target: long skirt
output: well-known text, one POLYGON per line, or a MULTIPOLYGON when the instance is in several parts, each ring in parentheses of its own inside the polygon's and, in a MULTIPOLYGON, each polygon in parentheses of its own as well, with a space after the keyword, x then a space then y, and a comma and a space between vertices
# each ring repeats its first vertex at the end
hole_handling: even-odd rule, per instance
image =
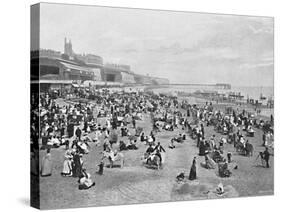
POLYGON ((62 176, 63 175, 71 175, 72 173, 72 165, 70 160, 66 159, 63 164, 62 176))
POLYGON ((41 172, 41 176, 51 176, 52 172, 52 162, 50 158, 43 158, 42 163, 41 172))
POLYGON ((193 164, 190 170, 189 179, 190 180, 195 180, 197 177, 196 170, 196 166, 194 165, 193 164))
POLYGON ((200 156, 204 156, 206 154, 205 150, 206 151, 205 145, 201 143, 200 142, 199 149, 199 154, 200 156))
POLYGON ((81 174, 82 170, 82 166, 80 162, 80 158, 76 159, 74 157, 74 162, 72 163, 72 167, 73 175, 71 176, 75 177, 79 177, 81 174))

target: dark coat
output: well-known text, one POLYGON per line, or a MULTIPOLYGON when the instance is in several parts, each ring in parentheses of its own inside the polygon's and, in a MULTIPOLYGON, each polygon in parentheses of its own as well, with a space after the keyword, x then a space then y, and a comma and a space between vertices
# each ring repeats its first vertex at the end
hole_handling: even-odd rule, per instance
POLYGON ((197 178, 196 167, 196 160, 194 159, 191 167, 189 176, 189 180, 195 180, 197 178))

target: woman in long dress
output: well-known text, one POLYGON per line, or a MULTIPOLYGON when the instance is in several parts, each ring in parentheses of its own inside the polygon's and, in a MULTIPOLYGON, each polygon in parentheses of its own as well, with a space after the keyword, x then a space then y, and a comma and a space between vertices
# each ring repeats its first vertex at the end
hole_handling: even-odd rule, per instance
POLYGON ((197 178, 196 169, 196 157, 194 157, 190 171, 189 178, 189 180, 195 180, 197 178))
POLYGON ((43 157, 42 161, 41 170, 41 175, 42 177, 51 176, 52 172, 52 160, 51 155, 49 147, 47 150, 47 154, 43 157))
POLYGON ((73 177, 79 177, 81 174, 82 169, 82 165, 79 152, 77 150, 74 154, 73 158, 72 169, 73 173, 72 174, 73 177))
POLYGON ((73 157, 71 153, 71 150, 67 150, 65 153, 64 157, 63 168, 61 175, 64 176, 72 176, 72 159, 73 157))

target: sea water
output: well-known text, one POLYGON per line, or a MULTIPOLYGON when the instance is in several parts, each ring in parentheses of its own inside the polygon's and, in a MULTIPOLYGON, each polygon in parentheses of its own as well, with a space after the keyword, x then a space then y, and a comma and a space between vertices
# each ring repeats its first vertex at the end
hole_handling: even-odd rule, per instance
MULTIPOLYGON (((217 87, 213 86, 195 86, 175 85, 171 85, 163 88, 156 88, 152 89, 154 92, 159 93, 163 93, 175 95, 178 92, 192 93, 199 90, 200 91, 217 91, 218 93, 222 93, 227 94, 231 92, 240 93, 240 95, 244 96, 244 102, 248 98, 252 99, 257 100, 263 104, 261 105, 267 105, 267 101, 270 99, 274 100, 274 87, 256 87, 236 86, 232 86, 231 89, 218 89, 217 87), (261 93, 263 97, 266 97, 266 99, 262 101, 260 99, 261 93)), ((274 109, 272 108, 263 108, 261 111, 260 115, 267 117, 269 117, 274 114, 274 109)), ((191 102, 197 102, 198 100, 199 99, 194 100, 190 99, 191 102)))
POLYGON ((156 92, 169 93, 174 93, 179 92, 192 93, 196 91, 217 91, 218 93, 222 93, 227 94, 231 92, 240 93, 240 95, 244 96, 244 99, 251 98, 249 99, 260 100, 261 93, 263 95, 262 96, 266 97, 266 101, 269 99, 274 99, 274 87, 268 87, 270 86, 264 87, 258 87, 236 86, 232 86, 231 89, 220 89, 214 86, 199 86, 179 85, 171 85, 163 88, 155 88, 152 90, 156 92))

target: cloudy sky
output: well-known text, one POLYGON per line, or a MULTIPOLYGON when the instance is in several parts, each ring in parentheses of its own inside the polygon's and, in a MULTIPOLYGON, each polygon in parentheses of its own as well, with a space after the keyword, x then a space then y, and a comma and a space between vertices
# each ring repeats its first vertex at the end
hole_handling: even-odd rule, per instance
POLYGON ((105 62, 128 64, 135 73, 146 74, 169 78, 170 82, 177 83, 230 83, 235 86, 273 86, 274 54, 273 18, 208 14, 179 12, 128 9, 54 4, 41 4, 40 43, 41 48, 63 51, 64 37, 71 38, 73 49, 76 53, 92 53, 102 56, 105 62))

